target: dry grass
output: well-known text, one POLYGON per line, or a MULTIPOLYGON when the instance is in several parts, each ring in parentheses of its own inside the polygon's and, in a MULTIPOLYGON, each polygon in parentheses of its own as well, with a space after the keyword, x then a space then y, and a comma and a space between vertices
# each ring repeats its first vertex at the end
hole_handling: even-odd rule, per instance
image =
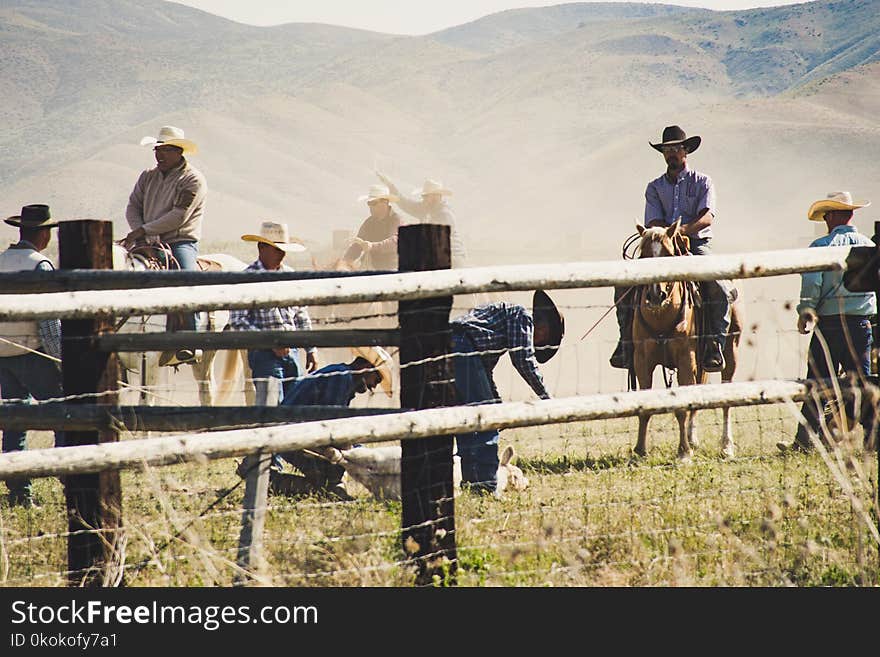
MULTIPOLYGON (((718 455, 719 413, 704 412, 698 421, 704 435, 697 459, 687 467, 676 464, 674 419, 663 416, 653 419, 648 459, 633 461, 628 450, 634 442, 635 420, 619 420, 506 431, 501 438, 515 445, 532 487, 500 500, 462 494, 455 503, 460 586, 877 586, 879 550, 858 504, 870 510, 876 487, 876 453, 864 454, 857 443, 842 443, 837 454, 843 476, 854 492, 849 497, 820 455, 777 457, 775 441, 791 437, 794 426, 786 407, 734 410, 738 459, 724 462, 718 455)), ((126 583, 131 586, 227 586, 233 583, 243 489, 229 459, 201 465, 181 465, 143 473, 123 472, 124 514, 128 534, 126 583)), ((266 582, 282 586, 411 586, 413 579, 399 541, 400 503, 376 501, 352 486, 358 501, 345 503, 271 497, 265 532, 266 582)), ((45 505, 33 511, 0 507, 2 542, 0 577, 4 586, 63 586, 66 552, 63 491, 57 480, 45 479, 35 486, 45 505)), ((48 444, 44 434, 35 442, 48 444)))

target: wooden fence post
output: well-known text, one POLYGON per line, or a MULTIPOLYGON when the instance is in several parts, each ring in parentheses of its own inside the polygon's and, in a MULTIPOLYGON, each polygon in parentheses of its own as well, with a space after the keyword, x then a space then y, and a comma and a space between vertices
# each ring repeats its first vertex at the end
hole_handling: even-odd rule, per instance
MULTIPOLYGON (((444 584, 455 584, 456 558, 452 448, 454 436, 439 436, 418 440, 402 441, 401 475, 403 547, 408 556, 418 562, 417 585, 431 584, 437 575, 444 584)), ((453 296, 399 302, 401 383, 400 398, 402 408, 425 409, 455 404, 454 371, 452 360, 444 357, 448 354, 451 340, 449 317, 453 296), (436 357, 441 358, 416 365, 408 364, 436 357)), ((398 254, 400 271, 426 271, 451 268, 450 226, 424 224, 400 227, 399 232, 398 254)))
MULTIPOLYGON (((68 523, 68 585, 73 586, 103 586, 120 584, 123 578, 124 546, 124 533, 122 529, 122 499, 119 470, 89 474, 71 475, 64 478, 68 523)), ((118 363, 116 355, 95 351, 91 344, 91 337, 112 328, 112 318, 62 320, 62 377, 65 396, 84 395, 70 400, 72 404, 118 405, 118 363)), ((59 227, 59 263, 61 269, 112 269, 112 225, 110 221, 78 220, 62 222, 59 227)), ((118 434, 114 431, 67 431, 66 445, 83 445, 118 441, 118 434)))
MULTIPOLYGON (((262 451, 246 456, 242 463, 241 469, 245 477, 245 485, 237 563, 240 568, 234 579, 235 586, 245 586, 257 580, 265 565, 263 550, 263 534, 268 503, 268 491, 270 480, 271 453, 262 451)), ((276 406, 278 390, 269 385, 270 392, 267 401, 267 406, 276 406)))
MULTIPOLYGON (((876 435, 873 437, 875 454, 877 455, 877 476, 875 480, 874 493, 874 510, 878 531, 880 531, 880 428, 878 428, 878 419, 875 414, 873 427, 874 426, 876 435)), ((873 273, 875 289, 875 301, 880 303, 880 221, 875 221, 873 240, 875 244, 876 252, 876 258, 874 262, 875 271, 873 273)), ((877 382, 880 386, 880 350, 877 353, 877 382)), ((879 332, 875 330, 873 338, 876 340, 879 332)), ((874 414, 880 413, 880 409, 874 408, 874 414)), ((880 555, 880 545, 878 545, 878 555, 880 555)), ((876 341, 873 348, 878 349, 876 341)))

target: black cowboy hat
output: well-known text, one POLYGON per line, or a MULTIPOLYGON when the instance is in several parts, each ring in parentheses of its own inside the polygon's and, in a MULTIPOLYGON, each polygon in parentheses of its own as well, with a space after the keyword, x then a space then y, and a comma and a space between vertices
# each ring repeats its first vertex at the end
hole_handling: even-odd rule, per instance
POLYGON ((550 346, 535 347, 537 362, 546 363, 557 351, 564 335, 564 318, 547 293, 542 290, 536 290, 533 296, 533 315, 535 323, 546 322, 550 328, 550 346))
POLYGON ((58 222, 50 222, 51 216, 49 206, 44 204, 30 204, 22 207, 21 214, 9 217, 3 221, 8 224, 17 227, 30 228, 49 228, 58 226, 58 222))
POLYGON ((701 136, 693 136, 688 138, 683 130, 677 125, 665 127, 662 136, 662 142, 657 144, 649 143, 651 147, 661 152, 664 147, 669 146, 675 146, 682 145, 689 154, 697 150, 701 143, 701 136))

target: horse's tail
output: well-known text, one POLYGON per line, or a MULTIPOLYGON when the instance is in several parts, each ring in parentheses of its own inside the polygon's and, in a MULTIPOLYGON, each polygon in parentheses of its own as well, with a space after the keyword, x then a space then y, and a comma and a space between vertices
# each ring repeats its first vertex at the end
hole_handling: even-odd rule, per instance
POLYGON ((241 350, 225 350, 221 352, 224 355, 225 361, 219 382, 217 384, 216 405, 223 405, 233 391, 235 382, 237 381, 241 372, 241 361, 242 357, 241 350))

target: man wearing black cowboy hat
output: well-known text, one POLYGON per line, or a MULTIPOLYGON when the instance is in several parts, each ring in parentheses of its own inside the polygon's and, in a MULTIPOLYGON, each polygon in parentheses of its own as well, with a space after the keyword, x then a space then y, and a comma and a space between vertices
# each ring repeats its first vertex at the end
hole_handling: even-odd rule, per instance
MULTIPOLYGON (((502 354, 507 352, 516 370, 540 398, 550 398, 537 365, 546 362, 557 352, 564 333, 564 318, 548 295, 540 289, 534 293, 532 314, 521 305, 505 303, 494 303, 478 306, 464 315, 452 320, 455 384, 459 404, 497 403, 500 398, 491 373, 502 354)), ((462 484, 479 491, 494 492, 499 461, 497 450, 499 435, 498 430, 456 434, 457 452, 461 460, 462 484)))
MULTIPOLYGON (((692 255, 709 255, 712 236, 712 223, 717 213, 714 187, 710 177, 687 167, 687 156, 698 149, 701 143, 701 136, 688 137, 678 125, 665 127, 660 144, 648 144, 663 155, 667 165, 666 173, 647 184, 644 222, 647 227, 672 225, 677 219, 681 218, 681 232, 689 239, 689 250, 692 255)), ((705 281, 701 285, 708 312, 708 336, 701 366, 707 372, 721 371, 724 367, 723 349, 726 335, 730 325, 731 311, 729 291, 730 285, 725 281, 705 281)), ((613 367, 628 369, 632 361, 632 346, 630 336, 632 313, 630 288, 615 288, 615 299, 620 338, 610 362, 613 367)))
MULTIPOLYGON (((61 373, 58 365, 61 355, 61 340, 60 319, 0 322, 0 397, 3 403, 27 401, 31 397, 40 401, 63 396, 61 373)), ((24 205, 20 214, 3 220, 8 224, 19 228, 19 241, 0 253, 0 271, 7 272, 40 270, 51 271, 54 267, 49 259, 41 253, 51 241, 51 228, 59 224, 51 222, 51 214, 48 205, 24 205)), ((7 481, 9 505, 34 506, 30 479, 21 478, 7 481)), ((26 431, 4 430, 2 434, 2 452, 22 451, 26 445, 26 431)), ((55 446, 64 446, 64 432, 55 432, 55 446)))

